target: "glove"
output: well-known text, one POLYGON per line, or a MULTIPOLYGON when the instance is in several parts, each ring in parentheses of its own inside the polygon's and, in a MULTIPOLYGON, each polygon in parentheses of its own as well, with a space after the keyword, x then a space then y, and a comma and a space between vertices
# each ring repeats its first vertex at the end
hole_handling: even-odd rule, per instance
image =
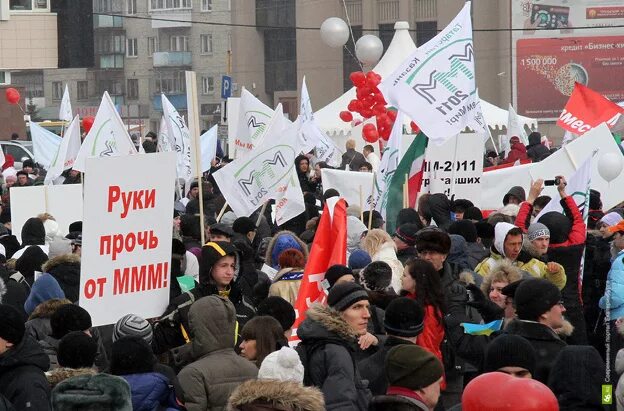
POLYGON ((473 296, 472 301, 467 302, 467 305, 473 307, 478 310, 479 313, 482 317, 485 323, 501 319, 504 315, 504 309, 500 307, 495 303, 485 297, 484 293, 474 284, 470 284, 466 287, 473 296))
POLYGON ((448 307, 447 308, 449 313, 460 313, 465 311, 465 306, 468 299, 468 295, 465 288, 458 282, 454 282, 451 286, 444 291, 446 291, 447 303, 448 307))

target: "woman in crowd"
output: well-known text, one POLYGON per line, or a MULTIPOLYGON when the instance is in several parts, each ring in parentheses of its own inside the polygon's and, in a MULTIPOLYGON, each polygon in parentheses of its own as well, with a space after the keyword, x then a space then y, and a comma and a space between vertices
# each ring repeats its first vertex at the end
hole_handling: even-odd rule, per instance
POLYGON ((278 321, 272 317, 268 316, 258 316, 251 319, 243 328, 241 332, 241 337, 242 341, 239 346, 241 351, 240 355, 253 362, 259 367, 266 356, 273 352, 278 350, 287 344, 282 327, 278 321))
POLYGON ((403 274, 403 267, 396 254, 396 245, 388 233, 381 229, 373 229, 368 232, 361 242, 361 248, 371 256, 372 261, 385 261, 392 269, 392 277, 391 286, 398 293, 401 289, 401 278, 403 274))

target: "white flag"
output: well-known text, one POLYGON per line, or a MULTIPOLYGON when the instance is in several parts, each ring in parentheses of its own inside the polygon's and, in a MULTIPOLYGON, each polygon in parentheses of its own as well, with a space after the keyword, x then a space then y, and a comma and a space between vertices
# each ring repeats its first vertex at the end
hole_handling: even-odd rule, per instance
POLYGON ((266 135, 257 147, 214 173, 214 177, 225 198, 232 209, 237 216, 249 216, 265 202, 273 198, 276 202, 276 223, 280 225, 305 211, 305 206, 294 163, 295 157, 300 153, 300 147, 297 132, 299 126, 298 122, 283 126, 284 122, 280 104, 268 124, 266 135))
POLYGON ((72 168, 81 146, 80 133, 80 121, 79 116, 76 116, 69 125, 66 130, 56 154, 51 163, 45 178, 45 183, 50 184, 59 177, 66 170, 72 168))
POLYGON ((422 130, 431 140, 440 142, 458 134, 467 127, 479 132, 485 132, 485 122, 482 115, 475 80, 474 56, 470 10, 471 2, 466 2, 461 11, 450 24, 431 40, 417 49, 390 75, 380 85, 388 102, 397 107, 416 122, 422 130))
POLYGON ((59 111, 59 119, 68 122, 72 121, 73 115, 70 99, 68 88, 68 85, 66 84, 63 95, 59 111))
POLYGON ((306 83, 304 75, 302 82, 302 86, 300 106, 299 115, 301 118, 301 122, 304 123, 314 119, 314 114, 311 106, 311 102, 306 83))
POLYGON ((175 150, 177 153, 177 177, 182 179, 187 182, 196 176, 194 165, 195 163, 193 156, 194 151, 192 146, 192 142, 190 132, 186 124, 184 119, 170 102, 164 94, 161 94, 163 113, 166 124, 168 139, 175 144, 175 150))
POLYGON ((509 144, 509 140, 514 136, 519 137, 521 141, 525 146, 529 144, 528 137, 524 128, 523 123, 521 123, 519 118, 515 110, 511 104, 509 104, 508 116, 507 131, 507 136, 505 144, 505 151, 508 152, 510 148, 509 144))
POLYGON ((125 126, 118 113, 107 91, 105 91, 93 124, 89 132, 86 136, 74 163, 73 169, 84 172, 85 168, 86 158, 97 157, 109 157, 136 154, 137 150, 128 133, 125 126))
POLYGON ((213 127, 208 130, 200 136, 201 152, 201 156, 202 172, 210 170, 212 161, 216 156, 217 145, 217 141, 218 133, 217 135, 218 125, 214 125, 213 127))
MULTIPOLYGON (((375 206, 375 210, 379 211, 386 221, 386 215, 388 196, 388 188, 392 179, 395 175, 395 172, 402 156, 401 149, 402 145, 401 142, 403 135, 403 114, 399 111, 396 119, 394 123, 388 143, 383 152, 378 172, 376 173, 373 193, 373 199, 375 206)), ((399 176, 398 177, 403 178, 406 176, 399 176)))
POLYGON ((34 160, 47 170, 52 162, 60 146, 62 138, 48 130, 31 121, 30 126, 31 135, 33 147, 34 160))
MULTIPOLYGON (((592 159, 595 153, 591 153, 588 157, 569 179, 567 182, 566 191, 570 196, 572 196, 583 217, 586 223, 589 210, 589 194, 591 186, 591 181, 592 159)), ((563 213, 564 211, 560 203, 560 198, 553 198, 550 201, 540 212, 535 218, 537 222, 541 216, 548 212, 553 211, 563 213)))
POLYGON ((158 151, 162 152, 166 152, 175 151, 175 143, 171 141, 168 136, 167 124, 164 115, 161 118, 158 135, 157 142, 158 151))
POLYGON ((241 92, 241 96, 239 106, 239 115, 237 133, 235 142, 236 158, 250 151, 257 145, 264 134, 269 122, 273 116, 274 111, 259 100, 243 87, 241 92))

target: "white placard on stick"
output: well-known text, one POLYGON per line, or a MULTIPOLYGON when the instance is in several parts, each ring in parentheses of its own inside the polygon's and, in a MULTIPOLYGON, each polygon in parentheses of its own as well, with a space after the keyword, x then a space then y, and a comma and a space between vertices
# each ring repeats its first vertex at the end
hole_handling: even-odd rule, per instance
POLYGON ((86 161, 82 257, 79 304, 90 312, 94 326, 112 324, 124 315, 131 313, 147 318, 159 317, 166 308, 169 298, 171 245, 172 233, 171 226, 176 170, 176 154, 171 152, 153 154, 115 157, 90 158, 86 161))
POLYGON ((27 219, 46 212, 52 215, 58 224, 62 235, 67 234, 68 228, 71 223, 82 220, 83 211, 82 192, 82 185, 78 184, 69 184, 67 185, 18 187, 14 186, 10 188, 11 202, 11 220, 12 232, 21 243, 21 231, 23 226, 27 219))
POLYGON ((339 193, 347 202, 349 206, 360 206, 360 187, 362 190, 363 211, 368 211, 370 208, 371 196, 374 174, 367 172, 349 171, 325 168, 321 171, 323 191, 325 191, 331 188, 336 189, 339 193))

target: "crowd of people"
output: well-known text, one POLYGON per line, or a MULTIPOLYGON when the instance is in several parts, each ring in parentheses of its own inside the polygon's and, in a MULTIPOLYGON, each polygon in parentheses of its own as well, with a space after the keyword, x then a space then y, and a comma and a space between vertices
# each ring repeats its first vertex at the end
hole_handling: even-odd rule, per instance
MULTIPOLYGON (((397 228, 388 234, 382 214, 347 204, 345 265, 332 265, 323 273, 326 304, 313 303, 295 330, 295 306, 312 246, 326 200, 341 194, 333 189, 323 190, 319 171, 328 166, 310 154, 298 156, 295 164, 306 204, 306 212, 281 226, 274 225, 270 206, 249 216, 235 216, 210 174, 227 162, 217 160, 201 182, 192 182, 186 196, 175 201, 171 224, 173 233, 168 306, 159 318, 141 318, 139 307, 109 326, 92 327, 91 314, 79 305, 82 222, 61 228, 49 213, 31 217, 21 229, 21 244, 11 231, 9 194, 13 183, 5 176, 0 249, 0 410, 278 410, 282 411, 359 410, 606 410, 603 385, 613 385, 612 409, 624 410, 624 279, 624 208, 603 209, 600 192, 591 190, 587 224, 567 188, 565 176, 558 178, 558 197, 564 212, 539 213, 552 198, 542 195, 543 181, 538 179, 529 187, 510 187, 498 210, 480 210, 468 199, 449 199, 445 194, 422 194, 416 208, 406 208, 391 217, 397 228), (507 385, 517 387, 514 395, 498 396, 492 409, 492 394, 507 385), (200 219, 198 202, 202 201, 205 217, 200 219)), ((349 140, 341 167, 365 172, 379 168, 379 157, 370 145, 361 154, 349 140)))

